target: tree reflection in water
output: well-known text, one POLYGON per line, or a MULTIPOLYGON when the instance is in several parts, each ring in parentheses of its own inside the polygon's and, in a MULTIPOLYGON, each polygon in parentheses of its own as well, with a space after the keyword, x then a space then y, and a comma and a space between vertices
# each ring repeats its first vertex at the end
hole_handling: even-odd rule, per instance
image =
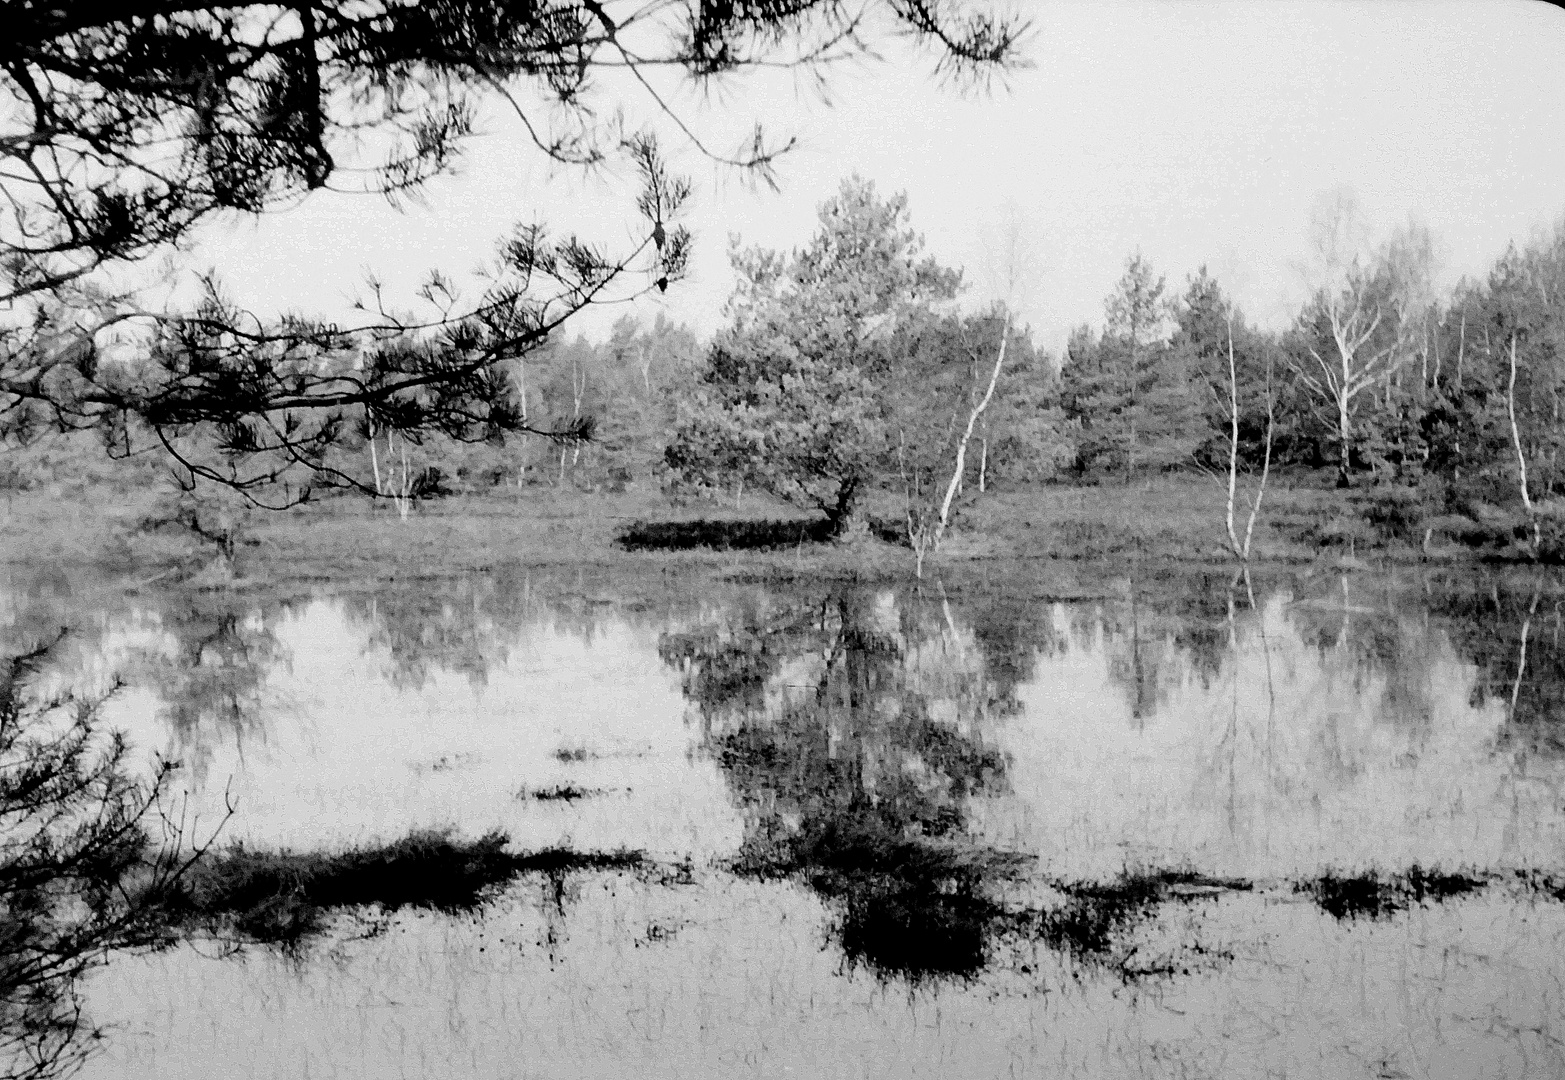
MULTIPOLYGON (((1052 904, 1036 905, 1038 883, 1017 855, 975 842, 968 828, 974 800, 1004 794, 1014 778, 996 729, 1040 656, 1074 650, 1103 655, 1103 677, 1120 691, 1134 728, 1144 728, 1179 694, 1178 723, 1209 744, 1205 764, 1187 775, 1202 790, 1182 795, 1198 813, 1224 803, 1234 852, 1267 844, 1269 814, 1304 821, 1323 798, 1355 812, 1380 813, 1364 787, 1366 766, 1398 778, 1431 753, 1431 778, 1454 763, 1453 723, 1463 724, 1450 700, 1452 652, 1477 666, 1473 705, 1502 695, 1509 708, 1498 748, 1513 747, 1522 778, 1528 755, 1556 746, 1565 689, 1554 611, 1526 581, 1464 592, 1448 583, 1370 576, 1293 578, 1261 584, 1222 580, 1160 581, 1120 599, 1057 606, 1046 602, 947 604, 942 597, 843 586, 803 600, 760 592, 712 611, 692 629, 662 636, 661 654, 681 675, 707 750, 719 765, 747 821, 739 871, 804 881, 836 912, 834 935, 849 963, 908 980, 974 975, 987 964, 999 935, 1023 934, 1090 962, 1114 967, 1115 939, 1170 900, 1189 901, 1247 887, 1247 882, 1206 877, 1184 863, 1136 865, 1101 881, 1051 881, 1052 904), (1319 701, 1289 700, 1281 717, 1277 695, 1308 684, 1319 701), (1201 719, 1197 702, 1222 700, 1221 715, 1201 719)), ((1302 857, 1263 886, 1314 897, 1337 870, 1302 857)), ((1394 883, 1438 872, 1394 860, 1371 871, 1394 883)), ((1431 903, 1461 890, 1425 890, 1431 903)), ((1409 780, 1406 795, 1436 798, 1409 780)), ((1158 826, 1177 839, 1179 823, 1158 826)))
MULTIPOLYGON (((1517 783, 1538 783, 1527 763, 1561 751, 1565 693, 1556 583, 1526 575, 1294 576, 1246 586, 1209 574, 1105 585, 1095 601, 1063 603, 1008 586, 926 591, 823 584, 770 588, 726 582, 548 579, 515 569, 443 583, 399 582, 333 599, 347 645, 385 653, 387 682, 411 689, 435 672, 460 673, 477 686, 527 652, 532 634, 561 633, 589 640, 607 624, 661 628, 661 659, 680 674, 702 748, 717 764, 746 823, 734 870, 802 882, 827 902, 847 965, 910 982, 977 976, 1013 938, 1037 940, 1087 963, 1114 956, 1131 928, 1174 898, 1199 898, 1238 884, 1202 877, 1144 837, 1145 862, 1069 864, 1095 880, 1041 882, 1039 872, 993 837, 999 799, 1064 805, 1064 791, 1026 777, 1010 719, 1046 661, 1114 690, 1096 698, 1141 747, 1175 735, 1180 744, 1149 766, 1138 798, 1191 811, 1191 821, 1147 820, 1180 841, 1214 805, 1228 825, 1200 835, 1239 854, 1211 873, 1251 874, 1244 855, 1316 798, 1358 809, 1366 762, 1392 781, 1413 778, 1421 754, 1441 768, 1493 759, 1457 758, 1425 735, 1455 721, 1451 696, 1499 706, 1498 747, 1514 758, 1517 783), (1271 714, 1287 685, 1315 696, 1271 714), (1452 658, 1473 664, 1474 674, 1450 671, 1452 658)), ((288 603, 263 591, 165 589, 121 599, 93 624, 101 635, 131 624, 154 631, 125 674, 154 695, 185 759, 199 765, 216 740, 259 731, 279 705, 269 681, 288 660, 288 603)), ((59 583, 10 601, 13 620, 44 627, 59 583)), ((1078 720, 1104 727, 1101 715, 1038 713, 1027 726, 1067 740, 1078 720)), ((1081 804, 1107 837, 1124 841, 1123 822, 1099 805, 1081 804)), ((1257 876, 1290 888, 1313 871, 1304 862, 1257 876)), ((1099 765, 1125 762, 1118 733, 1107 733, 1099 765)), ((1373 865, 1381 881, 1401 882, 1407 864, 1373 865)), ((59 621, 85 622, 80 604, 59 621)))
POLYGON ((1483 582, 1452 582, 1431 597, 1431 608, 1450 623, 1453 644, 1479 668, 1472 699, 1475 705, 1498 701, 1505 709, 1506 721, 1498 743, 1524 757, 1536 754, 1556 759, 1565 756, 1565 648, 1561 641, 1562 611, 1565 601, 1555 577, 1531 576, 1503 577, 1483 582))
POLYGON ((126 665, 126 678, 155 689, 160 700, 159 717, 166 723, 180 759, 196 780, 203 780, 216 743, 264 738, 268 717, 274 704, 266 690, 272 671, 289 660, 276 635, 276 624, 286 613, 286 607, 275 600, 266 604, 247 593, 229 590, 176 591, 157 598, 156 617, 157 636, 147 646, 134 650, 126 665))
MULTIPOLYGON (((1019 866, 1016 857, 972 845, 962 837, 967 800, 1004 788, 1006 762, 989 737, 993 724, 1014 706, 1012 686, 994 676, 979 641, 951 621, 949 608, 934 601, 846 586, 810 600, 758 602, 691 632, 665 634, 659 649, 667 662, 683 671, 686 693, 699 712, 704 746, 717 759, 746 814, 746 834, 735 867, 748 875, 801 877, 840 911, 836 933, 849 963, 909 979, 975 975, 985 965, 988 939, 1008 917, 992 896, 993 886, 1019 866)), ((1005 671, 1013 679, 1019 674, 1012 655, 1005 671)))

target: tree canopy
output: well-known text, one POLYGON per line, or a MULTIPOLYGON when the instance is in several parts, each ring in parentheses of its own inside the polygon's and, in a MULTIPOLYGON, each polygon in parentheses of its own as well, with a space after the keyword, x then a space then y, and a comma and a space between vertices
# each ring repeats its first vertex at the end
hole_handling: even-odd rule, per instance
POLYGON ((729 323, 713 340, 705 373, 668 446, 667 461, 680 483, 699 489, 718 489, 742 483, 827 514, 834 523, 846 524, 893 451, 894 424, 888 387, 908 373, 902 364, 911 340, 937 322, 936 306, 957 296, 961 276, 922 253, 922 239, 911 228, 906 196, 880 197, 872 184, 854 176, 818 210, 819 228, 807 247, 792 254, 760 249, 734 249, 732 257, 739 283, 728 307, 729 323))
MULTIPOLYGON (((11 437, 50 427, 101 426, 122 453, 139 424, 197 474, 251 491, 302 467, 311 481, 363 486, 361 478, 332 464, 328 452, 360 427, 477 440, 530 429, 503 371, 584 307, 678 280, 690 239, 675 220, 690 188, 665 167, 654 131, 626 131, 610 107, 626 91, 603 88, 616 72, 672 130, 714 158, 766 178, 787 141, 773 142, 759 128, 736 153, 714 152, 666 102, 662 72, 702 82, 754 68, 791 65, 822 77, 833 60, 866 53, 878 38, 904 31, 933 50, 939 74, 978 81, 1017 62, 1021 23, 976 9, 922 0, 889 0, 860 7, 829 0, 742 3, 620 0, 384 0, 222 5, 142 0, 107 7, 24 2, 8 6, 0 78, 11 108, 0 134, 0 295, 12 312, 0 328, 0 414, 11 437), (516 110, 540 154, 585 167, 628 154, 640 174, 641 235, 614 253, 531 224, 499 240, 487 289, 467 298, 433 274, 415 313, 373 294, 362 326, 346 329, 306 319, 257 320, 214 284, 194 311, 143 311, 118 272, 186 241, 214 213, 266 213, 325 187, 402 197, 453 165, 486 99, 516 110)), ((580 440, 592 429, 579 423, 545 434, 580 440)))

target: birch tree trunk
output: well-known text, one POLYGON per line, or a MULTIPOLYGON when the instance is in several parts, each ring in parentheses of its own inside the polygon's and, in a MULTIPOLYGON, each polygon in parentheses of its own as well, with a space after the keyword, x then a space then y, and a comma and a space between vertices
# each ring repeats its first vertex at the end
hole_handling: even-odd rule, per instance
POLYGON ((372 462, 372 468, 376 492, 377 496, 384 494, 382 478, 378 463, 378 458, 376 446, 377 435, 373 418, 366 416, 369 433, 369 446, 372 462))
POLYGON ((1273 446, 1275 419, 1275 405, 1271 383, 1271 368, 1268 362, 1267 397, 1267 426, 1262 475, 1250 506, 1243 542, 1238 539, 1235 526, 1235 507, 1237 492, 1239 429, 1239 410, 1237 398, 1237 376, 1233 342, 1232 323, 1230 318, 1229 325, 1228 355, 1230 374, 1230 452, 1226 524, 1231 550, 1243 562, 1247 563, 1250 555, 1253 533, 1269 476, 1269 465, 1273 446))
POLYGON ((1512 334, 1509 352, 1509 377, 1507 393, 1507 406, 1510 429, 1519 469, 1519 486, 1523 505, 1532 526, 1533 538, 1533 556, 1537 556, 1541 540, 1541 530, 1530 495, 1526 459, 1519 433, 1515 408, 1515 387, 1517 368, 1516 335, 1512 334))
POLYGON ((977 423, 992 399, 1005 359, 1011 320, 1011 314, 1008 306, 1002 322, 1001 339, 996 361, 991 373, 985 393, 970 413, 965 429, 958 443, 955 466, 943 500, 932 546, 938 549, 949 522, 951 505, 956 495, 965 470, 965 454, 977 423))
POLYGON ((1230 378, 1230 452, 1226 514, 1226 527, 1231 549, 1241 559, 1245 558, 1236 535, 1234 513, 1237 483, 1237 456, 1239 436, 1239 412, 1237 398, 1236 366, 1233 346, 1232 323, 1230 318, 1228 329, 1228 355, 1230 378))

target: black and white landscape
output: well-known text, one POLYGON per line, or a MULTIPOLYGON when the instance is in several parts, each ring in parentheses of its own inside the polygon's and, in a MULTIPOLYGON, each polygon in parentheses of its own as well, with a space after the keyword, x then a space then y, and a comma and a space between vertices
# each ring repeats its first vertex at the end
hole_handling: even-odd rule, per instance
POLYGON ((1565 415, 1565 14, 1547 4, 1019 3, 961 0, 328 0, 277 4, 3 2, 0 22, 0 1077, 1248 1077, 1503 1078, 1565 1076, 1565 415))

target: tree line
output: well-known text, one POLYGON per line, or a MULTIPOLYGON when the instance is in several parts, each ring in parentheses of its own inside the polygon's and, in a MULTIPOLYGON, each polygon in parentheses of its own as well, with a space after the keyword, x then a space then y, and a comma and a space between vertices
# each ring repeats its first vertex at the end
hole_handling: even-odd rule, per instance
POLYGON ((695 82, 780 64, 818 74, 889 36, 910 34, 944 74, 980 84, 1024 64, 1025 22, 970 5, 887 2, 856 13, 833 3, 659 5, 481 0, 442 5, 316 1, 298 5, 122 5, 112 13, 36 6, 18 14, 0 50, 0 86, 14 105, 0 140, 7 208, 0 219, 0 441, 13 447, 59 431, 87 431, 115 456, 166 455, 189 483, 224 486, 266 505, 287 505, 324 485, 408 502, 458 475, 612 486, 645 476, 684 493, 766 492, 822 512, 837 530, 852 533, 873 493, 896 493, 914 545, 939 543, 963 499, 996 483, 1048 478, 1112 482, 1183 470, 1326 469, 1338 485, 1414 492, 1424 518, 1522 520, 1540 545, 1559 490, 1557 341, 1562 242, 1559 231, 1507 252, 1485 277, 1436 296, 1428 231, 1409 225, 1372 249, 1340 199, 1317 216, 1312 295, 1282 331, 1253 327, 1206 271, 1173 288, 1138 255, 1106 302, 1101 327, 1077 329, 1061 357, 1045 356, 1006 304, 962 310, 960 275, 923 252, 905 200, 853 179, 822 208, 820 231, 796 252, 735 251, 737 286, 720 331, 704 346, 680 328, 621 326, 605 346, 570 340, 572 321, 587 308, 677 286, 692 243, 680 220, 691 186, 668 168, 656 123, 636 132, 602 119, 625 93, 599 81, 625 72, 663 129, 708 157, 765 182, 786 145, 759 132, 735 153, 716 152, 658 91, 657 70, 695 82), (627 161, 638 181, 632 239, 615 252, 529 222, 498 238, 475 288, 433 271, 414 298, 394 298, 370 281, 357 326, 340 326, 307 314, 260 319, 213 279, 191 305, 154 310, 145 305, 144 271, 210 219, 274 211, 331 185, 405 198, 457 163, 464 142, 497 106, 519 115, 541 155, 570 166, 627 161))
POLYGON ((1368 246, 1345 197, 1324 201, 1315 214, 1311 293, 1287 327, 1271 331, 1253 325, 1204 266, 1177 291, 1138 252, 1106 300, 1102 325, 1077 327, 1057 362, 1039 350, 1002 302, 980 311, 960 312, 961 275, 925 254, 904 196, 883 197, 856 176, 821 207, 816 236, 794 253, 736 248, 732 256, 738 284, 665 454, 672 486, 714 492, 743 485, 773 493, 847 524, 866 493, 880 487, 905 496, 910 535, 928 513, 945 525, 951 489, 981 491, 990 484, 1042 479, 1081 483, 1124 483, 1169 472, 1305 470, 1338 487, 1364 488, 1408 505, 1420 520, 1508 528, 1523 520, 1536 542, 1565 505, 1560 501, 1560 343, 1565 340, 1565 225, 1506 251, 1486 275, 1438 296, 1433 283, 1433 242, 1427 230, 1410 222, 1377 247, 1368 246))
POLYGON ((963 85, 981 84, 1021 64, 1025 21, 974 5, 909 0, 643 4, 638 0, 451 0, 310 0, 282 5, 137 2, 105 7, 25 4, 10 12, 0 48, 0 192, 0 443, 17 443, 43 432, 90 431, 122 459, 150 449, 171 458, 189 481, 225 486, 262 505, 289 505, 326 486, 406 500, 414 487, 406 446, 430 440, 469 443, 538 437, 575 447, 595 432, 585 414, 558 428, 531 419, 515 364, 559 337, 585 309, 669 289, 685 271, 692 236, 679 221, 691 184, 669 170, 660 140, 670 137, 724 168, 768 184, 791 139, 769 137, 759 124, 736 151, 723 150, 669 102, 679 80, 698 88, 757 69, 792 69, 824 86, 828 70, 898 37, 931 58, 936 72, 963 85), (159 258, 191 242, 207 222, 282 210, 325 188, 407 200, 457 165, 466 141, 506 115, 537 154, 575 172, 622 163, 638 182, 627 201, 636 221, 623 244, 607 247, 526 219, 493 241, 490 257, 468 285, 434 269, 414 296, 395 296, 371 280, 353 325, 339 325, 310 312, 260 317, 212 277, 193 302, 149 303, 159 258), (372 452, 369 473, 342 464, 344 446, 361 438, 372 452), (626 106, 648 118, 637 128, 625 120, 626 106))
POLYGON ((1464 279, 1446 295, 1437 295, 1431 280, 1432 242, 1427 230, 1408 224, 1368 253, 1350 249, 1351 207, 1339 201, 1327 206, 1316 222, 1317 284, 1288 327, 1272 332, 1253 327, 1203 267, 1176 296, 1140 255, 1132 257, 1107 306, 1101 334, 1082 326, 1071 338, 1061 369, 1061 400, 1076 450, 1069 469, 1079 478, 1109 481, 1170 469, 1220 469, 1232 446, 1242 464, 1329 471, 1336 487, 1367 487, 1416 506, 1424 521, 1509 524, 1520 514, 1536 540, 1560 514, 1560 345, 1565 339, 1565 224, 1508 248, 1482 277, 1464 279))

